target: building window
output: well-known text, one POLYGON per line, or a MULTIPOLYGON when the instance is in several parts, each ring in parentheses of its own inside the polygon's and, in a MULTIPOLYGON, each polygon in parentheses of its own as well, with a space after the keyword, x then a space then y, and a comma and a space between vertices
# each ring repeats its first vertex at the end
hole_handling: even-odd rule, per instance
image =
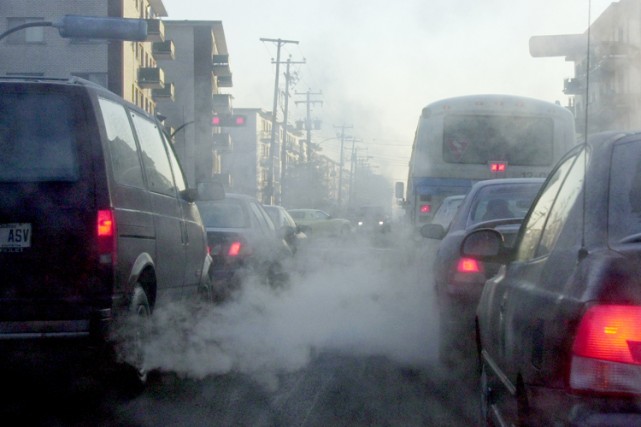
MULTIPOLYGON (((44 34, 43 27, 31 27, 19 30, 7 36, 7 43, 14 44, 44 43, 44 34)), ((35 22, 40 22, 44 20, 43 18, 8 18, 7 22, 9 29, 28 23, 35 22)))

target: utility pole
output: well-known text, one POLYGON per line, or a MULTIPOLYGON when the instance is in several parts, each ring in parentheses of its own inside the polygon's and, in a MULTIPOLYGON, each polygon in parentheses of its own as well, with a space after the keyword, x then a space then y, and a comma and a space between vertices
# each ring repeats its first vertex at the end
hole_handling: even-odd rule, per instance
POLYGON ((278 39, 261 38, 260 41, 273 42, 277 44, 277 57, 275 62, 276 66, 274 93, 272 116, 272 125, 270 143, 270 155, 268 185, 268 191, 263 197, 263 203, 268 204, 272 204, 274 200, 274 159, 276 151, 277 110, 278 104, 279 71, 281 46, 288 43, 298 44, 298 41, 278 39))
POLYGON ((304 103, 306 104, 306 115, 305 126, 306 130, 307 160, 308 161, 310 160, 311 152, 311 106, 318 103, 322 105, 323 102, 319 100, 312 100, 311 97, 313 95, 322 95, 322 92, 314 93, 309 90, 305 93, 296 93, 296 95, 306 95, 306 101, 296 101, 295 104, 304 103))
POLYGON ((355 180, 356 167, 357 163, 356 158, 357 160, 357 149, 355 145, 356 142, 360 142, 363 140, 352 138, 352 146, 350 164, 350 168, 349 191, 349 201, 348 203, 350 207, 353 207, 353 188, 355 180))
POLYGON ((290 64, 305 64, 306 60, 300 61, 291 61, 291 55, 284 64, 286 64, 285 81, 285 103, 284 107, 283 134, 283 139, 281 147, 281 162, 280 185, 281 190, 280 192, 280 196, 277 201, 277 204, 282 204, 282 195, 284 187, 285 178, 286 160, 287 134, 288 112, 289 90, 291 74, 290 73, 290 64))
POLYGON ((340 209, 342 203, 342 180, 343 176, 344 156, 343 150, 345 137, 345 129, 354 127, 343 125, 339 127, 341 129, 340 136, 340 156, 339 164, 340 162, 339 171, 338 196, 338 204, 340 209))

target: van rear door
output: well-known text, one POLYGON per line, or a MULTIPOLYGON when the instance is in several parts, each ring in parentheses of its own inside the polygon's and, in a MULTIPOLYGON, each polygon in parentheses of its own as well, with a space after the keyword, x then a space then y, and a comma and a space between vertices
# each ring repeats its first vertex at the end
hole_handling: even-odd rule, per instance
POLYGON ((92 169, 92 141, 96 142, 97 134, 87 130, 96 128, 84 88, 57 84, 39 84, 32 82, 0 82, 0 321, 15 320, 55 320, 88 317, 90 302, 100 299, 109 304, 100 275, 111 272, 97 269, 96 244, 95 185, 90 173, 92 169))

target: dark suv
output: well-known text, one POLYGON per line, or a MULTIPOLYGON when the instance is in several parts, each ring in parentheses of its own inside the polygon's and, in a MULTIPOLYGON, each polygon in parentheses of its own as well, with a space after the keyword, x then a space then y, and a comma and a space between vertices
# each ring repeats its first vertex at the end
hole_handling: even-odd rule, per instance
POLYGON ((461 247, 463 255, 504 264, 498 274, 485 283, 477 311, 477 338, 479 354, 482 411, 484 424, 501 425, 595 425, 621 426, 641 425, 641 242, 641 133, 610 133, 594 136, 568 153, 551 172, 524 219, 513 247, 507 248, 499 231, 489 229, 477 230, 466 236, 461 247))
POLYGON ((124 355, 127 365, 135 367, 133 376, 141 385, 148 375, 140 352, 140 329, 123 336, 113 326, 117 320, 128 320, 133 316, 148 316, 161 301, 211 292, 208 274, 211 261, 207 251, 206 236, 195 201, 199 191, 187 188, 183 172, 159 124, 145 112, 103 88, 81 79, 73 78, 68 80, 44 79, 0 79, 0 343, 32 340, 63 339, 86 343, 91 347, 111 349, 116 337, 132 352, 124 355))

